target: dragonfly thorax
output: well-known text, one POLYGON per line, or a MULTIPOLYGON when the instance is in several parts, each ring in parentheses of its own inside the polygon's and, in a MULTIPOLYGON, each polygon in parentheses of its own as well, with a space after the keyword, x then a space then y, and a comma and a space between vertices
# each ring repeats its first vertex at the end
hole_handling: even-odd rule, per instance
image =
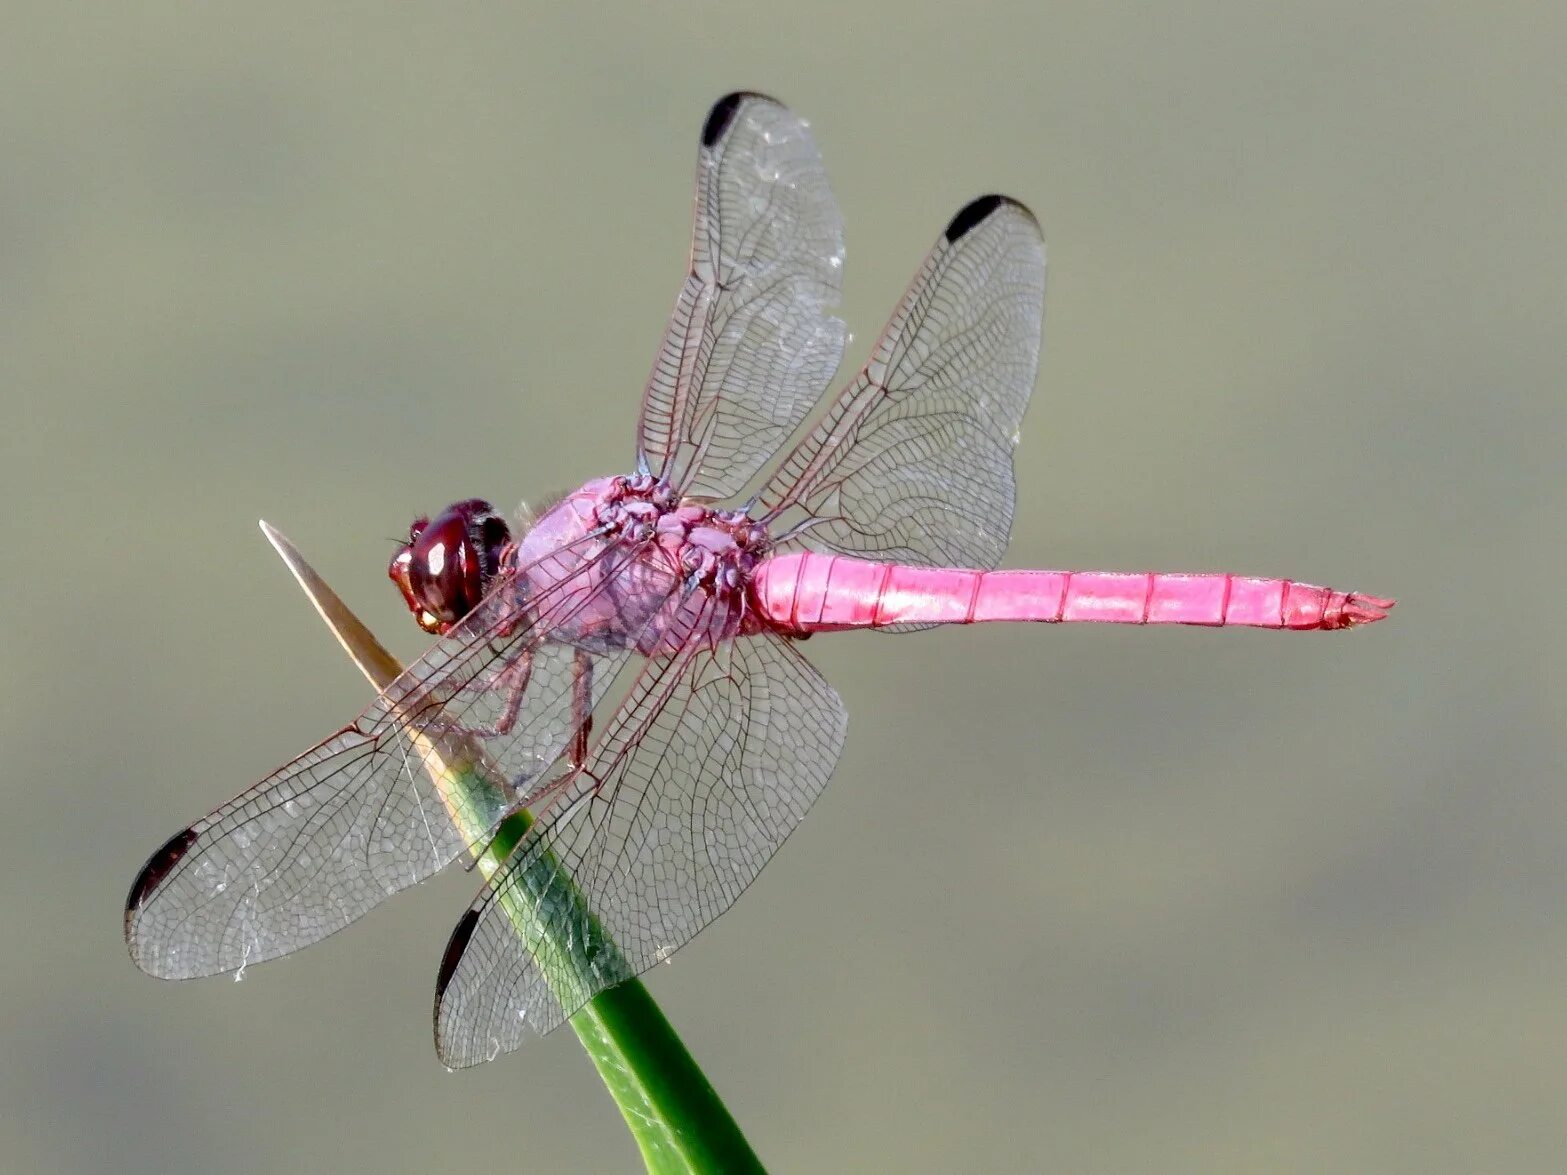
POLYGON ((644 474, 610 479, 604 502, 597 511, 599 523, 612 531, 620 540, 643 548, 653 548, 674 567, 689 585, 722 594, 739 591, 770 544, 766 527, 751 520, 744 511, 722 511, 700 502, 680 499, 671 487, 644 474))
POLYGON ((696 624, 719 640, 737 632, 744 612, 743 598, 754 570, 771 543, 766 529, 741 511, 720 510, 702 502, 681 498, 668 484, 643 474, 591 480, 543 514, 507 557, 507 567, 525 582, 529 598, 551 601, 549 610, 561 616, 559 637, 589 647, 626 642, 649 654, 669 642, 682 627, 696 624))

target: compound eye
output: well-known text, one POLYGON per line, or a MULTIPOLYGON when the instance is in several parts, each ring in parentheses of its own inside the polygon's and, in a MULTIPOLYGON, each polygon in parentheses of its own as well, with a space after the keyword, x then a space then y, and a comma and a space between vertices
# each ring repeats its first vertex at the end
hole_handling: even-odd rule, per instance
MULTIPOLYGON (((423 611, 435 620, 443 631, 459 621, 479 603, 482 596, 482 570, 479 556, 469 536, 468 517, 450 509, 430 523, 411 544, 409 580, 412 595, 423 611)), ((423 627, 426 619, 415 614, 423 627)))
MULTIPOLYGON (((411 542, 402 545, 390 561, 388 567, 388 576, 398 588, 406 604, 420 628, 427 632, 436 633, 441 631, 440 622, 425 609, 419 597, 415 594, 412 582, 413 551, 411 542)), ((426 524, 421 522, 413 535, 415 540, 426 524)))
POLYGON ((499 570, 502 554, 510 540, 509 527, 486 501, 472 499, 452 504, 433 520, 418 517, 411 526, 409 541, 400 547, 388 565, 388 576, 395 583, 419 626, 429 633, 444 634, 479 604, 490 582, 499 570))

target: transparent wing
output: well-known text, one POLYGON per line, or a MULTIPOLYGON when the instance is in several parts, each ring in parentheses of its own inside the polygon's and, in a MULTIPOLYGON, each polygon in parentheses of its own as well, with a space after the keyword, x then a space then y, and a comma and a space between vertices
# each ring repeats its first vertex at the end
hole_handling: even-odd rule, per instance
MULTIPOLYGON (((433 875, 476 840, 481 844, 513 805, 524 801, 576 731, 585 697, 596 701, 627 655, 624 651, 587 652, 547 641, 548 632, 589 601, 570 582, 528 599, 510 578, 495 588, 480 607, 406 670, 358 719, 173 838, 150 859, 132 886, 126 909, 126 937, 133 959, 146 972, 164 978, 186 978, 228 971, 292 952, 343 928, 390 895, 433 875), (488 777, 501 781, 465 807, 440 792, 426 768, 426 759, 461 760, 459 741, 488 761, 488 777)), ((603 559, 627 557, 613 549, 603 559)))
POLYGON ((972 202, 956 215, 935 245, 882 333, 864 369, 785 459, 760 496, 760 508, 771 523, 797 505, 815 520, 798 534, 798 545, 918 565, 992 568, 999 563, 1008 541, 1015 499, 1012 454, 1036 376, 1041 336, 1045 259, 1038 222, 1024 206, 1001 196, 987 196, 972 202))
POLYGON ((780 447, 818 401, 841 362, 844 324, 828 312, 839 300, 843 254, 841 220, 806 123, 770 97, 739 92, 717 102, 704 124, 698 160, 690 267, 644 394, 639 427, 639 454, 643 466, 690 496, 720 498, 736 494, 780 447))
POLYGON ((518 1046, 527 1033, 547 1033, 601 990, 665 959, 730 906, 796 826, 827 782, 841 750, 847 716, 836 693, 789 643, 770 634, 687 650, 670 660, 648 663, 583 773, 528 833, 455 931, 443 961, 436 1007, 437 1050, 453 1068, 475 1064, 518 1046))

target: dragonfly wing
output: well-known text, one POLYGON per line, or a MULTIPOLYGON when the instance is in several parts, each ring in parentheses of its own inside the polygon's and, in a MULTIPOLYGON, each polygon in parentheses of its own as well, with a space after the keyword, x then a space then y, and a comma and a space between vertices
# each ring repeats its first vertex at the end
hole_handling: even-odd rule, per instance
MULTIPOLYGON (((510 808, 524 800, 576 730, 572 695, 584 653, 543 639, 562 606, 581 606, 567 585, 531 602, 525 619, 508 600, 510 579, 376 698, 356 722, 328 738, 175 837, 151 858, 131 888, 124 924, 131 956, 143 970, 162 978, 187 978, 235 970, 300 949, 351 923, 385 898, 434 874, 474 843, 483 843, 510 808), (477 750, 492 783, 466 805, 441 793, 427 768, 453 762, 456 742, 477 750), (531 671, 523 682, 516 667, 522 663, 531 671)), ((596 700, 627 654, 612 651, 592 657, 591 689, 596 700)))
POLYGON ((806 123, 770 97, 739 92, 717 102, 704 124, 698 160, 690 267, 645 391, 638 428, 641 464, 690 496, 719 498, 734 495, 749 482, 816 404, 840 364, 845 337, 843 323, 829 312, 839 301, 843 254, 841 219, 806 123))
POLYGON ((839 697, 790 643, 769 634, 695 648, 647 665, 581 775, 525 836, 455 931, 441 968, 436 1007, 437 1050, 453 1068, 475 1064, 518 1046, 528 1033, 548 1033, 599 991, 665 960, 731 905, 792 831, 825 785, 841 751, 847 717, 839 697))
POLYGON ((880 336, 865 367, 788 456, 760 495, 761 510, 772 523, 792 507, 801 507, 815 521, 799 534, 799 545, 916 565, 991 568, 999 564, 1009 537, 1016 491, 1011 457, 1036 376, 1041 337, 1045 266, 1043 240, 1037 221, 1023 205, 997 195, 972 201, 953 219, 930 253, 880 336))

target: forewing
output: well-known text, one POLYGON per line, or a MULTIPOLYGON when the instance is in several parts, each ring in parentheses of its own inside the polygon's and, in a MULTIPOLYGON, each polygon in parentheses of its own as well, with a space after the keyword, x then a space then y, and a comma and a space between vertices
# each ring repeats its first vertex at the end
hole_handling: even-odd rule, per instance
POLYGON ((841 361, 845 326, 829 312, 839 299, 843 253, 841 220, 807 124, 770 97, 740 92, 719 100, 704 124, 698 159, 691 264, 644 394, 638 448, 644 466, 690 496, 720 498, 738 493, 785 441, 820 398, 841 361))
POLYGON ((798 505, 815 521, 798 534, 800 546, 917 565, 992 568, 999 563, 1009 538, 1015 495, 1012 454, 1036 376, 1041 337, 1045 259, 1039 224, 1024 206, 1003 196, 986 196, 972 202, 953 219, 926 259, 882 333, 865 367, 783 462, 760 496, 761 510, 771 522, 798 505))
MULTIPOLYGON (((569 581, 518 610, 510 583, 502 583, 458 628, 438 641, 374 701, 358 719, 173 838, 149 860, 130 891, 125 930, 132 957, 143 970, 162 978, 187 978, 228 971, 292 952, 343 928, 393 893, 426 879, 474 843, 483 843, 511 807, 524 801, 575 730, 571 692, 581 656, 577 650, 542 639, 567 611, 585 605, 581 593, 571 596, 569 581), (453 746, 479 747, 487 775, 504 786, 484 788, 465 806, 439 789, 426 768, 461 758, 453 746), (531 671, 514 714, 520 684, 517 666, 531 659, 531 671)), ((627 655, 617 651, 592 657, 591 685, 595 701, 627 655)))
POLYGON ((597 992, 663 961, 731 905, 800 821, 829 778, 842 747, 847 715, 836 693, 791 644, 770 634, 689 650, 671 660, 648 663, 583 773, 528 833, 455 931, 441 968, 436 1011, 437 1047, 443 1061, 454 1067, 473 1065, 516 1047, 528 1033, 548 1033, 597 992))

